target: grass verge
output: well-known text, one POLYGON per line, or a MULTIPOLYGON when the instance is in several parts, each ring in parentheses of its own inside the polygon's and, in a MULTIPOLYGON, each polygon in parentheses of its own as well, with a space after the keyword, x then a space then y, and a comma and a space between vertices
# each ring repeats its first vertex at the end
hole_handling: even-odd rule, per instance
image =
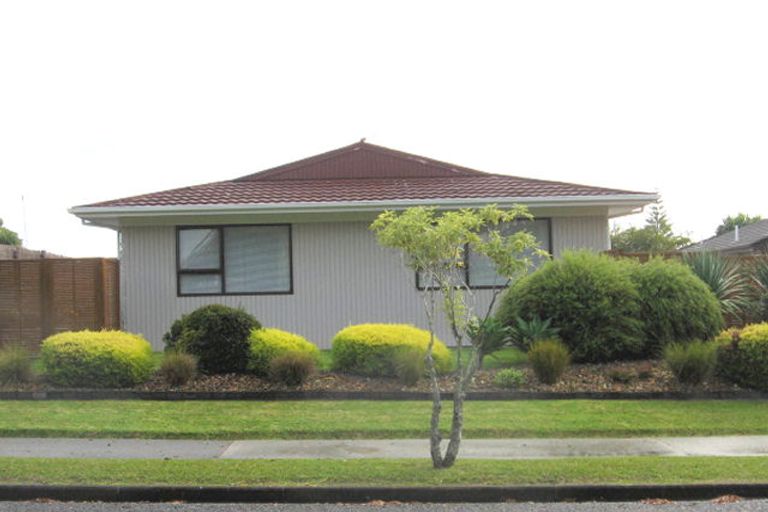
POLYGON ((768 481, 768 457, 626 457, 622 458, 579 458, 511 461, 460 459, 454 467, 446 470, 432 470, 429 460, 372 459, 354 460, 172 460, 54 459, 0 458, 0 483, 122 485, 290 486, 374 485, 379 486, 578 484, 596 483, 619 484, 750 483, 768 481))
MULTIPOLYGON (((283 401, 267 402, 243 401, 0 401, 0 437, 102 437, 208 439, 332 439, 355 438, 427 438, 431 403, 424 401, 283 401)), ((542 437, 613 437, 768 434, 768 401, 615 401, 559 400, 555 401, 487 401, 467 402, 465 410, 465 438, 542 437)), ((446 428, 451 415, 447 410, 443 417, 446 428)))

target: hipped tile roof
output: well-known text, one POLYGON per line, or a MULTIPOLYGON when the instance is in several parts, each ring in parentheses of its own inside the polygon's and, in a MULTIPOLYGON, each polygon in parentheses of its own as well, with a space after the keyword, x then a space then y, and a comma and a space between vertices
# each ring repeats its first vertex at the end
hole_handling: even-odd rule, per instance
POLYGON ((646 195, 646 193, 487 173, 394 150, 361 141, 355 144, 271 169, 234 179, 146 194, 86 205, 88 207, 125 207, 158 206, 308 203, 450 199, 495 198, 580 197, 622 195, 646 195))

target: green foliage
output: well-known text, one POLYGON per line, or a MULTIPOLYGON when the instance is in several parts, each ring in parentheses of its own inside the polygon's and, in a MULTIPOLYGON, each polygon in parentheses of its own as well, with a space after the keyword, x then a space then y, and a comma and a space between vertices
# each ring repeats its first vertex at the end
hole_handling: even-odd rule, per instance
POLYGON ((494 377, 494 384, 495 386, 507 389, 515 389, 520 387, 524 384, 526 380, 524 372, 518 369, 510 368, 499 370, 494 377))
POLYGON ((710 377, 716 369, 717 363, 718 347, 716 343, 710 342, 695 341, 690 343, 672 343, 664 347, 663 354, 664 361, 680 383, 688 385, 699 385, 710 377))
POLYGON ((724 257, 712 252, 693 252, 684 254, 683 261, 714 293, 719 303, 722 314, 733 321, 738 321, 749 311, 753 295, 753 291, 738 260, 724 257))
POLYGON ((636 284, 639 293, 640 317, 643 321, 646 344, 644 350, 647 355, 655 356, 667 343, 692 341, 699 339, 710 339, 717 335, 723 327, 723 319, 717 299, 709 288, 686 265, 673 261, 654 258, 646 263, 630 265, 632 281, 636 284))
POLYGON ((629 384, 635 381, 639 377, 633 371, 625 369, 617 368, 609 371, 608 376, 612 382, 615 382, 623 384, 629 384))
POLYGON ((534 316, 528 321, 520 317, 516 317, 514 327, 510 327, 512 339, 514 345, 525 351, 529 350, 532 344, 538 341, 549 339, 554 339, 558 337, 559 329, 551 325, 551 318, 543 320, 538 316, 534 316))
POLYGON ((115 388, 130 387, 146 381, 152 373, 153 363, 151 346, 143 337, 130 333, 118 331, 86 331, 64 332, 49 337, 42 342, 41 351, 41 359, 46 378, 55 385, 63 387, 86 387, 115 388))
POLYGON ((283 384, 290 387, 301 386, 316 370, 316 357, 310 353, 298 351, 289 351, 276 356, 270 362, 268 376, 270 381, 283 384))
POLYGON ((249 336, 252 330, 260 327, 259 322, 252 316, 241 309, 237 309, 217 304, 213 304, 201 307, 175 321, 163 338, 166 345, 166 351, 180 351, 197 356, 200 373, 208 374, 242 373, 246 370, 250 345, 249 336))
POLYGON ((22 384, 30 382, 35 379, 35 374, 32 363, 32 356, 30 352, 22 347, 17 345, 10 345, 0 349, 0 385, 9 385, 22 384))
POLYGON ((260 328, 252 331, 250 335, 250 348, 248 364, 248 370, 260 376, 268 376, 273 359, 292 354, 303 354, 313 360, 316 366, 319 359, 319 348, 300 335, 274 328, 260 328))
POLYGON ((481 364, 484 357, 497 351, 504 347, 511 339, 511 329, 494 317, 489 317, 481 321, 476 318, 471 319, 467 328, 467 333, 473 344, 477 349, 479 353, 479 360, 481 364))
POLYGON ((164 380, 171 386, 180 386, 185 384, 191 380, 197 375, 198 367, 198 362, 195 356, 181 352, 167 352, 164 356, 157 373, 164 380))
POLYGON ((402 347, 396 350, 394 356, 394 364, 396 377, 404 385, 410 387, 415 386, 421 378, 425 375, 426 371, 423 351, 417 347, 407 346, 409 347, 402 347))
POLYGON ((742 227, 749 224, 762 220, 762 216, 758 215, 752 216, 741 212, 734 216, 730 215, 724 218, 721 223, 716 229, 716 236, 735 230, 736 226, 742 227))
POLYGON ((545 384, 553 384, 557 382, 570 364, 571 357, 568 349, 560 340, 544 340, 534 343, 528 353, 528 360, 531 365, 538 380, 545 384))
MULTIPOLYGON (((420 359, 425 357, 430 338, 429 332, 407 324, 360 324, 347 327, 338 332, 332 341, 333 368, 340 371, 369 376, 397 376, 396 361, 396 354, 404 348, 417 348, 420 359)), ((439 339, 435 338, 432 354, 438 371, 444 373, 450 371, 452 366, 452 357, 447 348, 439 339)))
POLYGON ((751 266, 751 273, 752 283, 756 292, 752 306, 752 314, 757 320, 762 321, 768 320, 768 253, 763 253, 762 257, 755 260, 751 266))
POLYGON ((719 344, 717 372, 723 377, 739 386, 761 390, 768 391, 768 323, 746 325, 743 329, 734 329, 721 333, 716 340, 719 344))
POLYGON ((626 252, 650 252, 655 253, 675 250, 690 244, 691 240, 684 236, 674 234, 672 227, 666 215, 663 205, 659 202, 651 208, 643 228, 629 228, 625 230, 614 228, 611 234, 611 249, 626 252))
POLYGON ((18 246, 22 246, 22 241, 19 237, 17 233, 7 228, 3 227, 3 222, 0 218, 0 244, 7 245, 18 246))
POLYGON ((548 318, 559 331, 559 336, 568 347, 576 362, 600 362, 634 357, 641 352, 643 344, 643 325, 640 319, 639 294, 630 277, 629 267, 630 263, 585 251, 565 252, 561 259, 547 262, 538 270, 522 279, 503 295, 497 315, 498 319, 508 325, 514 325, 517 318, 548 318))

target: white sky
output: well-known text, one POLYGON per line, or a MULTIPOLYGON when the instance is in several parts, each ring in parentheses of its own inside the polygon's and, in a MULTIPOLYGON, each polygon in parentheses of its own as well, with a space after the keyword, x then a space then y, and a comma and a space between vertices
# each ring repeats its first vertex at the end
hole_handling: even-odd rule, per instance
MULTIPOLYGON (((661 193, 674 227, 696 239, 711 235, 722 217, 740 211, 768 216, 768 1, 658 1, 418 2, 305 2, 111 2, 7 1, 0 3, 0 219, 23 236, 27 246, 73 256, 113 256, 116 252, 115 232, 84 226, 65 210, 74 205, 238 176, 346 145, 366 136, 370 142, 487 171, 661 193)), ((642 225, 644 214, 622 222, 642 225)))

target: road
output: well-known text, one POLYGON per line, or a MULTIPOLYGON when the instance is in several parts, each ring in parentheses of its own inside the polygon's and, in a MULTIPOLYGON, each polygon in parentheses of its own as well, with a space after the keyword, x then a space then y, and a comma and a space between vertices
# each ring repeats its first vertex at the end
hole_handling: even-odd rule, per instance
POLYGON ((295 512, 368 512, 382 510, 389 512, 634 512, 645 511, 668 512, 755 512, 768 510, 768 500, 745 500, 739 502, 723 504, 717 504, 709 502, 683 502, 667 504, 619 503, 602 503, 504 504, 360 504, 356 505, 328 504, 295 505, 291 504, 136 504, 128 503, 116 504, 94 503, 50 503, 0 502, 0 512, 295 512))

